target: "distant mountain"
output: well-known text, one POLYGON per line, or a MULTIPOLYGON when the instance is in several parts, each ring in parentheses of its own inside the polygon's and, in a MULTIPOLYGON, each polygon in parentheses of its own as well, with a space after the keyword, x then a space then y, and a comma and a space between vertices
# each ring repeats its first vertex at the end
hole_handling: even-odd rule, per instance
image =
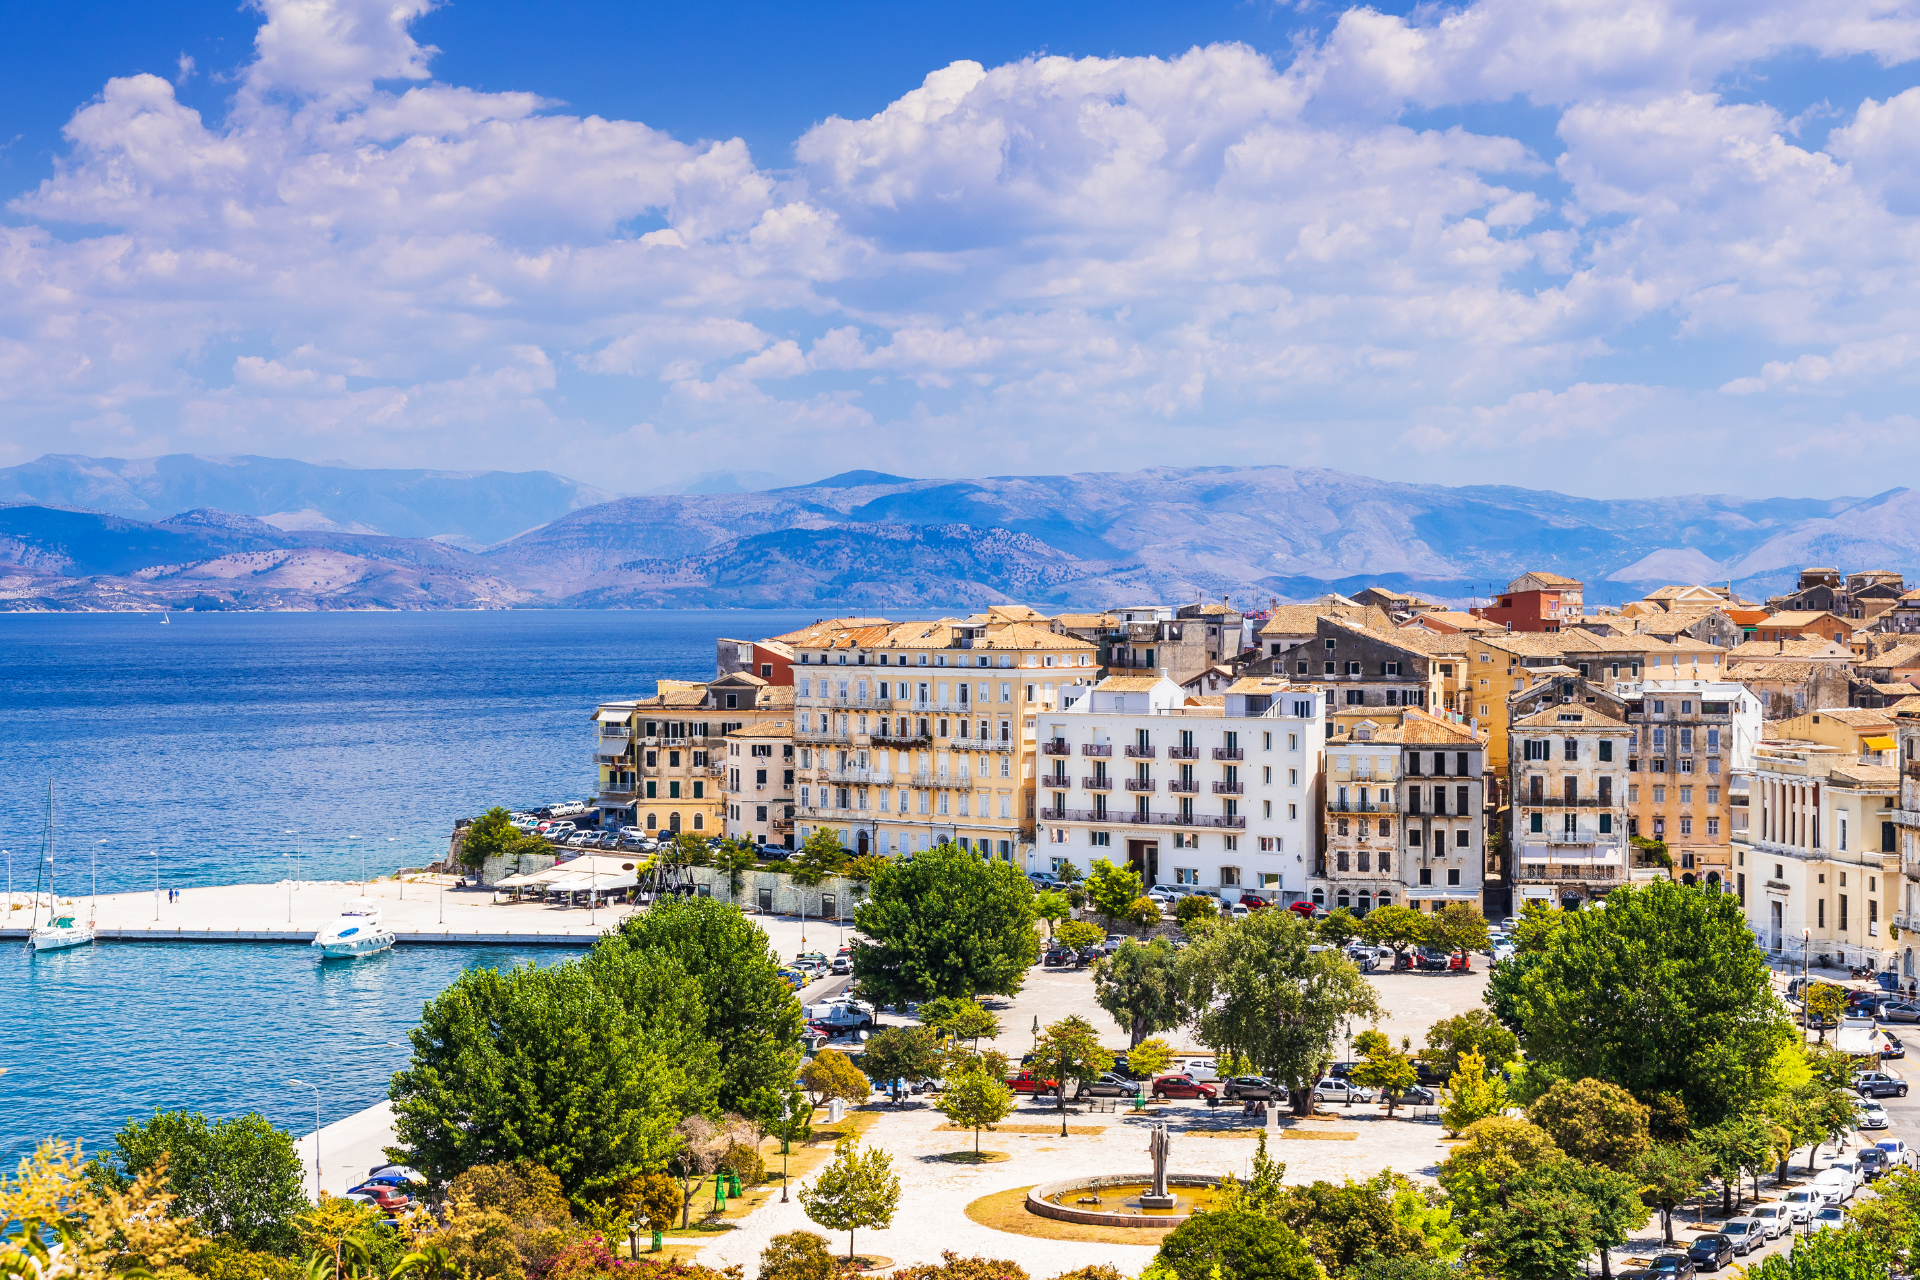
POLYGON ((99 511, 151 522, 191 509, 206 508, 255 517, 283 530, 385 534, 398 537, 443 538, 476 550, 534 528, 578 508, 604 502, 616 495, 546 472, 457 471, 364 469, 243 455, 221 457, 178 455, 141 459, 92 458, 76 455, 46 455, 33 462, 0 470, 0 501, 99 511))
POLYGON ((479 550, 479 535, 441 532, 433 539, 348 531, 433 505, 537 480, 569 503, 590 492, 554 476, 357 471, 255 460, 183 460, 218 478, 271 475, 278 466, 373 481, 316 528, 272 513, 193 509, 152 522, 40 505, 0 508, 0 563, 13 565, 0 592, 6 608, 156 607, 170 590, 202 592, 230 607, 844 607, 875 611, 950 610, 1012 599, 1061 608, 1234 597, 1249 606, 1378 584, 1453 603, 1488 594, 1528 568, 1581 578, 1593 605, 1634 598, 1659 581, 1733 581, 1750 596, 1779 590, 1806 564, 1901 571, 1920 583, 1920 492, 1896 488, 1870 498, 1750 498, 1710 495, 1596 501, 1516 488, 1406 485, 1320 469, 1225 467, 962 480, 912 479, 862 470, 775 490, 631 496, 570 508, 537 527, 479 550), (433 478, 466 490, 396 482, 401 475, 433 478), (254 587, 279 582, 272 604, 254 587))
POLYGON ((755 492, 781 487, 787 482, 785 478, 770 472, 748 471, 719 471, 703 473, 690 480, 661 486, 649 492, 656 494, 697 494, 755 492))

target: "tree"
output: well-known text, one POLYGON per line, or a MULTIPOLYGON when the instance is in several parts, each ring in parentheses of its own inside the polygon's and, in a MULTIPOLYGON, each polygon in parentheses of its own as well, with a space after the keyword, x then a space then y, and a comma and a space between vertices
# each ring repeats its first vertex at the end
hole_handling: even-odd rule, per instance
POLYGON ((1345 1275, 1367 1252, 1380 1251, 1401 1256, 1421 1256, 1430 1252, 1422 1232, 1401 1220, 1394 1205, 1398 1192, 1412 1189, 1411 1181, 1400 1175, 1385 1171, 1363 1182, 1347 1181, 1338 1185, 1324 1181, 1285 1189, 1278 1210, 1278 1218, 1298 1235, 1331 1276, 1345 1275))
POLYGON ((1602 1278, 1611 1279, 1610 1251, 1626 1243, 1634 1232, 1646 1223, 1650 1211, 1641 1199, 1639 1182, 1629 1174, 1572 1159, 1551 1160, 1522 1176, 1509 1191, 1512 1197, 1523 1200, 1537 1193, 1545 1198, 1557 1197, 1570 1202, 1583 1202, 1591 1211, 1590 1223, 1593 1247, 1600 1253, 1602 1278))
POLYGON ((728 902, 736 905, 741 901, 746 875, 757 867, 758 859, 754 848, 745 838, 730 838, 723 841, 712 853, 710 859, 712 868, 723 876, 728 889, 728 902))
POLYGON ((1766 1168, 1774 1149, 1772 1125, 1756 1113, 1728 1118, 1715 1125, 1696 1131, 1697 1144, 1710 1163, 1710 1170, 1722 1183, 1723 1209, 1730 1216, 1741 1197, 1738 1190, 1741 1177, 1749 1171, 1766 1168))
POLYGON ((1512 1196, 1504 1206, 1492 1214, 1485 1238, 1485 1248, 1500 1265, 1500 1274, 1513 1280, 1563 1280, 1579 1271, 1596 1247, 1596 1211, 1583 1197, 1561 1195, 1549 1190, 1532 1189, 1512 1196))
POLYGON ((889 1225, 900 1198, 900 1180, 892 1169, 891 1156, 875 1146, 862 1150, 857 1137, 850 1135, 837 1143, 835 1159, 824 1169, 811 1187, 801 1189, 800 1201, 809 1219, 830 1230, 847 1230, 849 1237, 849 1260, 853 1259, 853 1232, 860 1227, 883 1228, 889 1225))
POLYGON ((1128 1052, 1128 1070, 1135 1078, 1150 1079, 1166 1073, 1170 1070, 1173 1057, 1171 1047, 1164 1039, 1153 1037, 1132 1045, 1128 1052))
POLYGON ((1696 1123, 1715 1124, 1767 1095, 1774 1052, 1793 1035, 1771 990, 1769 970, 1737 900, 1731 895, 1660 880, 1642 887, 1623 887, 1609 896, 1605 910, 1566 913, 1516 995, 1529 1057, 1553 1064, 1569 1077, 1611 1080, 1639 1098, 1670 1091, 1680 1097, 1696 1123))
POLYGON ((790 1087, 798 1060, 803 1020, 802 1009, 785 979, 765 932, 734 907, 709 898, 685 897, 659 902, 645 913, 631 916, 595 949, 670 958, 698 985, 703 1006, 701 1020, 688 1029, 709 1042, 719 1064, 715 1104, 722 1109, 740 1110, 759 1089, 790 1087))
MULTIPOLYGON (((859 886, 869 885, 881 869, 892 860, 884 854, 867 854, 854 857, 841 868, 839 874, 859 886)), ((856 887, 856 894, 861 891, 856 887)))
POLYGON ((1426 1033, 1426 1048, 1417 1056, 1448 1077, 1457 1072, 1459 1059, 1463 1053, 1472 1052, 1496 1068, 1517 1059, 1519 1054, 1518 1038, 1484 1009, 1471 1009, 1462 1014, 1436 1022, 1426 1033))
POLYGON ((1440 1110, 1441 1125, 1450 1136, 1460 1134, 1483 1120, 1504 1115, 1510 1104, 1506 1086, 1499 1078, 1490 1076, 1482 1059, 1475 1053, 1467 1052, 1460 1054, 1455 1072, 1450 1078, 1440 1110))
POLYGON ((1161 910, 1157 901, 1150 897, 1143 895, 1136 898, 1130 905, 1124 918, 1125 922, 1140 928, 1151 928, 1161 921, 1161 910))
POLYGON ((1075 951, 1082 951, 1098 945, 1102 941, 1104 936, 1098 927, 1090 923, 1082 921, 1074 921, 1062 925, 1057 932, 1056 940, 1060 945, 1075 951))
POLYGON ((849 853, 842 847, 838 831, 821 825, 813 830, 788 864, 788 872, 795 884, 809 887, 817 885, 838 874, 849 864, 849 853))
POLYGON ((1093 860, 1092 871, 1086 882, 1090 899, 1096 911, 1111 923, 1126 918, 1133 904, 1142 894, 1141 876, 1131 865, 1117 866, 1108 859, 1102 858, 1093 860))
POLYGON ((1403 1049, 1396 1049, 1382 1035, 1364 1060, 1351 1074, 1354 1081, 1368 1088, 1380 1091, 1387 1104, 1388 1117, 1392 1118, 1401 1095, 1418 1084, 1418 1076, 1413 1061, 1403 1049))
POLYGON ((1395 954, 1395 968, 1407 950, 1422 943, 1427 936, 1428 918, 1418 910, 1399 904, 1390 903, 1376 908, 1357 923, 1358 935, 1369 944, 1390 947, 1395 954))
POLYGON ((682 1198, 680 1208, 683 1230, 689 1225, 691 1204, 707 1178, 722 1167, 735 1145, 756 1145, 759 1135, 743 1117, 731 1114, 718 1122, 703 1115, 691 1115, 682 1119, 675 1128, 680 1145, 673 1155, 671 1170, 680 1187, 682 1198))
POLYGON ((1824 1037, 1826 1028, 1838 1024, 1844 1011, 1847 992, 1842 988, 1832 983, 1812 984, 1804 996, 1803 1006, 1808 1016, 1808 1023, 1816 1029, 1819 1043, 1824 1044, 1824 1037))
POLYGON ((22 1277, 68 1275, 80 1280, 105 1280, 118 1275, 162 1273, 200 1252, 207 1243, 190 1216, 174 1211, 165 1156, 132 1178, 124 1190, 91 1178, 77 1146, 51 1140, 41 1143, 10 1178, 0 1174, 0 1220, 7 1228, 0 1236, 0 1274, 22 1277), (50 1250, 60 1249, 57 1262, 50 1250))
POLYGON ((1485 1227, 1488 1213, 1502 1201, 1504 1188, 1526 1172, 1550 1160, 1564 1158, 1546 1132, 1529 1123, 1501 1117, 1487 1117, 1476 1122, 1465 1130, 1466 1141, 1455 1149, 1439 1167, 1436 1178, 1454 1203, 1457 1214, 1475 1231, 1485 1227))
POLYGON ((883 1084, 926 1080, 938 1076, 944 1057, 939 1041, 929 1027, 910 1027, 887 1027, 871 1035, 861 1059, 860 1068, 871 1080, 883 1084))
POLYGON ((398 1143, 395 1151, 437 1187, 471 1166, 527 1159, 557 1172, 568 1194, 581 1203, 604 1200, 623 1180, 662 1168, 674 1147, 673 1127, 680 1116, 712 1106, 714 1082, 721 1072, 714 1045, 701 1033, 709 1018, 699 985, 670 953, 602 944, 582 960, 504 971, 469 969, 424 1007, 419 1025, 410 1034, 413 1059, 390 1080, 398 1143))
POLYGON ((511 813, 505 807, 493 806, 467 826, 460 847, 460 863, 471 869, 481 868, 490 858, 507 857, 530 853, 551 854, 552 848, 546 842, 514 826, 511 813))
POLYGON ((1181 928, 1190 935, 1210 929, 1219 923, 1218 913, 1209 898, 1198 894, 1188 894, 1180 898, 1175 905, 1174 918, 1181 928))
POLYGON ((1375 993, 1352 963, 1336 951, 1311 951, 1312 931, 1293 911, 1263 910, 1230 929, 1220 930, 1181 954, 1178 969, 1187 1007, 1200 1010, 1199 1039, 1217 1052, 1238 1053, 1262 1075, 1288 1088, 1296 1115, 1308 1115, 1312 1106, 1312 1087, 1331 1055, 1335 1033, 1346 1020, 1381 1016, 1375 993))
POLYGON ((1034 927, 1034 894, 1031 882, 1011 863, 981 859, 945 843, 908 861, 889 862, 874 879, 870 899, 859 908, 854 919, 859 932, 852 944, 852 970, 861 989, 877 1002, 892 1003, 936 997, 1018 993, 1028 969, 1039 957, 1039 940, 1034 927))
POLYGON ((1746 1273, 1750 1280, 1883 1280, 1898 1272, 1894 1258, 1879 1240, 1866 1232, 1851 1230, 1825 1230, 1809 1233, 1796 1239, 1791 1251, 1770 1256, 1746 1273))
POLYGON ((1571 1158, 1619 1172, 1628 1169, 1636 1158, 1652 1146, 1648 1124, 1651 1111, 1618 1086, 1591 1078, 1575 1082, 1559 1081, 1527 1109, 1528 1119, 1546 1131, 1571 1158))
POLYGON ((809 1231, 795 1231, 773 1236, 760 1255, 760 1266, 756 1280, 840 1280, 842 1265, 832 1256, 826 1238, 809 1231))
POLYGON ((1143 945, 1130 939, 1121 943, 1113 954, 1096 962, 1093 972, 1095 1000, 1129 1035, 1129 1048, 1137 1045, 1154 1033, 1174 1029, 1186 1022, 1189 1014, 1182 1000, 1177 970, 1178 953, 1165 939, 1156 939, 1143 945))
POLYGON ((865 1101, 873 1092, 870 1078, 842 1052, 831 1048, 823 1048, 799 1071, 798 1080, 807 1092, 815 1109, 836 1098, 857 1103, 865 1101))
POLYGON ((1053 939, 1056 926, 1070 918, 1072 908, 1066 896, 1059 892, 1043 892, 1036 894, 1034 901, 1036 918, 1047 922, 1049 940, 1053 939))
POLYGON ((1489 943, 1489 930, 1486 920, 1479 910, 1466 903, 1455 902, 1446 904, 1442 909, 1426 917, 1426 940, 1430 945, 1449 952, 1462 951, 1484 951, 1489 943))
POLYGON ((979 1130, 984 1127, 991 1127, 1004 1119, 1013 1109, 1015 1098, 1003 1079, 979 1067, 969 1067, 951 1077, 935 1104, 954 1124, 974 1131, 976 1156, 979 1151, 979 1130))
POLYGON ((1265 1130, 1256 1130, 1257 1150, 1252 1160, 1248 1179, 1243 1182, 1231 1173, 1221 1178, 1211 1211, 1223 1212, 1238 1209, 1278 1218, 1289 1193, 1283 1184, 1287 1164, 1270 1157, 1265 1130))
POLYGON ((1665 842, 1649 837, 1636 835, 1628 837, 1630 844, 1639 851, 1644 860, 1662 866, 1671 874, 1674 865, 1670 851, 1665 842))
POLYGON ((1851 1229, 1872 1242, 1893 1265, 1893 1271, 1910 1273, 1915 1252, 1920 1248, 1920 1176, 1910 1169, 1900 1168, 1892 1171, 1876 1184, 1874 1197, 1856 1199, 1849 1216, 1851 1229))
POLYGON ((1274 1219, 1245 1209, 1192 1215, 1163 1239, 1153 1267, 1143 1275, 1142 1280, 1158 1275, 1185 1280, 1322 1280, 1322 1270, 1298 1234, 1274 1219))
POLYGON ((167 1188, 174 1197, 169 1210, 176 1216, 191 1218, 206 1236, 229 1238, 243 1250, 286 1253, 294 1243, 293 1220, 307 1207, 303 1170, 291 1137, 257 1113, 211 1122, 202 1112, 156 1112, 150 1121, 130 1121, 115 1135, 113 1156, 93 1162, 98 1174, 115 1191, 125 1192, 140 1175, 165 1163, 167 1188))
POLYGON ((1696 1192, 1709 1173, 1710 1161, 1697 1147, 1689 1143, 1666 1143, 1653 1146, 1635 1158, 1630 1171, 1641 1184, 1643 1200, 1661 1213, 1664 1243, 1670 1247, 1675 1244, 1672 1228, 1672 1216, 1675 1210, 1696 1192))
POLYGON ((1061 1117, 1062 1137, 1066 1137, 1065 1098, 1068 1080, 1085 1080, 1110 1070, 1114 1061, 1113 1055, 1100 1046, 1098 1036, 1091 1023, 1076 1014, 1045 1028, 1033 1051, 1030 1067, 1038 1078, 1057 1080, 1056 1104, 1061 1117))
POLYGON ((918 1012, 921 1022, 939 1035, 977 1042, 980 1038, 996 1038, 1000 1032, 999 1020, 980 1001, 970 997, 942 997, 922 1004, 918 1012))
POLYGON ((1339 907, 1318 923, 1317 930, 1319 940, 1335 947, 1343 947, 1361 935, 1362 923, 1354 917, 1346 907, 1339 907))

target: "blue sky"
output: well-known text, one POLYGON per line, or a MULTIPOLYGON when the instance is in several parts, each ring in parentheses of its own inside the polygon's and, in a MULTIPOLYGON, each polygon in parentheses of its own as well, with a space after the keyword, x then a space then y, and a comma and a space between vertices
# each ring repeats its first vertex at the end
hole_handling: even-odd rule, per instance
POLYGON ((389 465, 549 468, 624 491, 733 467, 804 480, 858 466, 924 476, 1287 462, 1439 483, 1509 483, 1588 493, 1864 493, 1907 482, 1920 452, 1911 409, 1920 206, 1920 15, 1880 0, 1487 0, 1442 10, 1246 4, 699 6, 271 0, 261 5, 100 5, 85 14, 9 2, 1 69, 0 464, 44 453, 244 452, 389 465))

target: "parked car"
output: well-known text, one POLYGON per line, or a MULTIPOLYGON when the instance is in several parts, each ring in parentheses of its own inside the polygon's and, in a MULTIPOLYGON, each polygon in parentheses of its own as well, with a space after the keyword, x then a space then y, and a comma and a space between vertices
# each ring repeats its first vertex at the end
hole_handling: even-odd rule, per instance
POLYGON ((1809 1232, 1838 1228, 1844 1225, 1847 1211, 1836 1205, 1831 1205, 1816 1211, 1810 1220, 1807 1228, 1809 1232))
POLYGON ((1825 1205, 1827 1199, 1822 1193, 1805 1188, 1788 1190, 1779 1201, 1781 1210, 1788 1218, 1790 1226, 1805 1224, 1814 1212, 1825 1205))
POLYGON ((1831 1162, 1827 1169, 1842 1171, 1850 1177, 1856 1190, 1868 1180, 1868 1173, 1866 1167, 1857 1157, 1850 1156, 1845 1158, 1836 1159, 1831 1162))
POLYGON ((1184 895, 1175 890, 1172 886, 1164 885, 1155 885, 1147 890, 1145 896, 1149 897, 1160 903, 1168 903, 1175 902, 1184 895))
POLYGON ((831 973, 835 975, 846 975, 851 973, 851 959, 847 956, 836 956, 831 963, 831 973))
POLYGON ((1861 1130, 1879 1130, 1889 1127, 1887 1113, 1881 1104, 1871 1099, 1864 1099, 1858 1109, 1856 1125, 1861 1130))
POLYGON ((1920 1024, 1920 1005, 1910 1001, 1888 999, 1880 1003, 1875 1015, 1878 1021, 1886 1023, 1909 1023, 1920 1024))
POLYGON ((1243 893, 1239 899, 1240 905, 1245 906, 1252 910, 1258 910, 1269 905, 1268 900, 1257 894, 1243 893))
POLYGON ((1686 1253, 1670 1252, 1656 1255, 1648 1269, 1648 1274, 1666 1280, 1686 1280, 1696 1274, 1697 1268, 1693 1260, 1686 1253))
POLYGON ((1055 874, 1044 872, 1029 872, 1028 877, 1033 884, 1036 890, 1043 892, 1057 890, 1063 884, 1055 874))
POLYGON ((1718 1272, 1734 1258, 1734 1243, 1728 1235, 1717 1232, 1697 1237, 1686 1251, 1698 1269, 1718 1272))
POLYGON ((1318 1082, 1314 1089, 1314 1101, 1319 1102, 1358 1103, 1370 1103, 1374 1101, 1373 1091, 1356 1085, 1348 1080, 1329 1077, 1318 1082))
POLYGON ((1886 1153, 1893 1167, 1916 1167, 1916 1157, 1905 1141, 1900 1139, 1881 1139, 1874 1144, 1876 1148, 1886 1153))
POLYGON ((1382 1098, 1384 1100, 1391 1096, 1394 1103, 1399 1106, 1434 1106, 1439 1104, 1439 1096, 1435 1090, 1420 1085, 1416 1085, 1395 1095, 1390 1095, 1383 1091, 1382 1098))
POLYGON ((407 1208, 412 1202, 412 1197, 397 1187, 379 1182, 370 1181, 350 1189, 349 1195, 364 1197, 376 1207, 389 1212, 395 1212, 407 1208))
POLYGON ((1732 1242, 1734 1256, 1743 1256, 1764 1246, 1767 1238, 1765 1228, 1753 1217, 1743 1216, 1730 1219, 1720 1225, 1720 1233, 1726 1235, 1732 1242))
POLYGON ((1110 1071, 1092 1079, 1079 1081, 1074 1096, 1076 1100, 1087 1097, 1134 1097, 1138 1090, 1138 1082, 1118 1073, 1110 1071))
POLYGON ((1345 953, 1348 959, 1363 973, 1370 973, 1375 971, 1377 967, 1377 962, 1371 948, 1349 947, 1345 953))
POLYGON ((1056 946, 1048 949, 1044 955, 1042 962, 1044 966, 1056 968, 1073 966, 1077 959, 1076 953, 1068 948, 1056 946))
POLYGON ((1451 966, 1451 956, 1447 952, 1433 948, 1421 948, 1410 954, 1416 957, 1415 967, 1421 970, 1446 972, 1451 966))
POLYGON ((1857 1187, 1851 1171, 1826 1169, 1819 1172, 1810 1185, 1811 1190, 1822 1197, 1825 1204, 1838 1205, 1852 1198, 1857 1187))
POLYGON ((1415 1064, 1416 1078, 1419 1084, 1431 1089, 1445 1087, 1450 1081, 1451 1073, 1441 1067, 1423 1060, 1417 1060, 1415 1064))
POLYGON ((1016 1094, 1042 1095, 1060 1093, 1060 1087, 1057 1081, 1049 1078, 1043 1079, 1029 1070, 1023 1070, 1007 1081, 1009 1088, 1016 1094))
POLYGON ((1341 1061, 1330 1064, 1326 1071, 1327 1076, 1343 1079, 1349 1078, 1352 1072, 1361 1064, 1356 1061, 1341 1061))
POLYGON ((1191 1074, 1174 1074, 1157 1077, 1152 1083, 1151 1092, 1155 1098, 1199 1098, 1211 1103, 1217 1102, 1217 1089, 1213 1085, 1205 1083, 1191 1074))
POLYGON ((1104 946, 1108 955, 1118 949, 1120 945, 1128 940, 1127 936, 1116 934, 1108 934, 1104 940, 1104 946))
POLYGON ((1227 1100, 1284 1102, 1288 1096, 1286 1088, 1263 1077, 1253 1076, 1228 1078, 1219 1086, 1222 1097, 1227 1100))
POLYGON ((1864 1097, 1907 1096, 1907 1083, 1899 1076, 1884 1072, 1864 1072, 1855 1076, 1852 1083, 1854 1088, 1864 1097))
POLYGON ((833 1035, 842 1035, 852 1031, 873 1030, 875 1022, 871 1012, 846 1004, 811 1006, 808 1011, 808 1021, 810 1026, 833 1035))
POLYGON ((1885 1152, 1874 1146, 1865 1146, 1860 1149, 1855 1157, 1866 1179, 1869 1184, 1889 1171, 1891 1167, 1885 1152))
POLYGON ((1471 973, 1470 954, 1465 951, 1455 951, 1450 958, 1448 968, 1450 972, 1460 972, 1471 973))
POLYGON ((1792 1227, 1792 1216, 1780 1204, 1763 1204, 1753 1208, 1749 1215, 1756 1223, 1763 1234, 1763 1239, 1773 1239, 1789 1233, 1792 1227))

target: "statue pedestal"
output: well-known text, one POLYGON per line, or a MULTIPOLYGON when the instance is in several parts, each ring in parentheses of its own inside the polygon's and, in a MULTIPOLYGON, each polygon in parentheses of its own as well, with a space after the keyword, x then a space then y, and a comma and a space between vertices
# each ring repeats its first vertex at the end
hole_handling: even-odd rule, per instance
POLYGON ((1175 1207, 1176 1199, 1172 1194, 1158 1195, 1150 1193, 1143 1193, 1139 1198, 1140 1207, 1147 1209, 1169 1210, 1175 1207))

